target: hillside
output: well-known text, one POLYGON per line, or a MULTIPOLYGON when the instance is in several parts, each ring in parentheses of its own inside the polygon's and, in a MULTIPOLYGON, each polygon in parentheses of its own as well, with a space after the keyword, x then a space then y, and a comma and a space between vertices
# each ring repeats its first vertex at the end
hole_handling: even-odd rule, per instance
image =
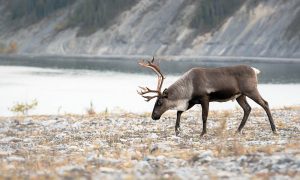
POLYGON ((296 0, 283 1, 285 0, 273 1, 269 0, 253 1, 234 0, 230 1, 205 0, 201 1, 191 0, 145 0, 141 1, 133 0, 120 1, 70 0, 62 2, 57 0, 51 1, 14 0, 8 1, 0 0, 0 13, 4 15, 0 17, 0 53, 32 54, 79 55, 173 55, 196 56, 200 55, 215 56, 240 56, 300 58, 300 32, 299 28, 300 10, 300 2, 296 0), (22 7, 17 3, 22 3, 22 7))

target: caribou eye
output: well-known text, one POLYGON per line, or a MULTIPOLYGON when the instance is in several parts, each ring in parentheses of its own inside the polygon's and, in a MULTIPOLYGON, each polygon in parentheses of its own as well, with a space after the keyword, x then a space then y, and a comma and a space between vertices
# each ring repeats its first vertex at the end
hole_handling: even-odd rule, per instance
POLYGON ((164 103, 160 100, 158 100, 157 103, 158 106, 160 106, 164 103))
POLYGON ((166 88, 163 92, 163 96, 164 98, 168 98, 168 89, 166 88))

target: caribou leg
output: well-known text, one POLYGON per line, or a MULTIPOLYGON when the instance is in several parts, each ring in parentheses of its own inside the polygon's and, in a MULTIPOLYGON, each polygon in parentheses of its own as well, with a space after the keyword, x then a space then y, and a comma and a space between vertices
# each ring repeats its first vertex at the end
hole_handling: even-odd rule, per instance
POLYGON ((246 94, 246 95, 258 104, 264 109, 267 114, 271 127, 272 130, 275 135, 277 133, 275 124, 274 123, 269 107, 268 102, 262 98, 257 89, 256 89, 254 90, 250 93, 246 94))
POLYGON ((236 99, 238 103, 242 108, 244 112, 243 118, 238 128, 237 132, 240 133, 246 122, 248 118, 251 111, 251 108, 246 99, 246 96, 244 95, 239 96, 237 99, 236 99))
POLYGON ((205 133, 206 135, 207 130, 206 132, 206 124, 208 115, 209 107, 209 101, 206 97, 201 103, 202 109, 202 115, 203 127, 201 135, 202 137, 205 133))
POLYGON ((182 115, 183 111, 177 111, 177 117, 175 127, 175 132, 176 136, 178 136, 180 132, 180 129, 179 131, 180 127, 180 123, 181 113, 182 115))

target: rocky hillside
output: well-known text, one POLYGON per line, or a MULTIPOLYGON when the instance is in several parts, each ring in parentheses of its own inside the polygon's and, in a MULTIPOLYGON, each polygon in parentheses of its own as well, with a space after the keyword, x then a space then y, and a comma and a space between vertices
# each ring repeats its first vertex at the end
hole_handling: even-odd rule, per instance
POLYGON ((0 0, 0 13, 4 15, 0 17, 0 49, 1 53, 74 55, 172 55, 195 56, 203 55, 214 56, 246 56, 300 58, 300 2, 296 0, 284 0, 274 1, 270 0, 250 1, 234 0, 230 1, 205 0, 201 1, 191 0, 144 0, 140 1, 132 0, 121 1, 69 0, 59 4, 60 1, 34 1, 28 0, 20 2, 28 2, 30 6, 18 6, 19 0, 4 1, 0 0), (28 7, 24 9, 19 7, 28 7))

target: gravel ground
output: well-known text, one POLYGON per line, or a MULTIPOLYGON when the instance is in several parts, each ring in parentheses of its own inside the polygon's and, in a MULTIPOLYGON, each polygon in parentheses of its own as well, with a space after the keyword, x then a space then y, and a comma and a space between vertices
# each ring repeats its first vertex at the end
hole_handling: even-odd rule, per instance
POLYGON ((288 107, 281 109, 272 109, 273 116, 278 129, 278 135, 273 135, 266 115, 261 109, 254 109, 251 113, 242 134, 234 134, 242 118, 242 111, 238 109, 229 111, 210 111, 208 122, 208 134, 200 138, 202 128, 201 111, 188 111, 182 116, 180 137, 175 136, 174 128, 176 116, 174 112, 165 115, 161 120, 156 121, 150 120, 150 113, 140 114, 134 114, 123 112, 112 113, 108 112, 94 115, 77 115, 6 117, 0 117, 0 179, 7 178, 38 179, 53 178, 114 179, 213 179, 220 178, 225 179, 229 178, 242 179, 300 179, 300 107, 288 107))

